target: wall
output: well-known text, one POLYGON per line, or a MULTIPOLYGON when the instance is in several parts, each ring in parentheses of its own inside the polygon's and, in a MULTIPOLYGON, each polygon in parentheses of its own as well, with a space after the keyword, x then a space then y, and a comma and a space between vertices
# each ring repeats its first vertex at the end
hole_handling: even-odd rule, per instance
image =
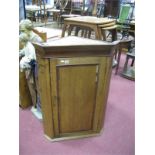
POLYGON ((25 11, 24 4, 24 0, 19 0, 19 21, 22 21, 20 20, 25 19, 25 11))

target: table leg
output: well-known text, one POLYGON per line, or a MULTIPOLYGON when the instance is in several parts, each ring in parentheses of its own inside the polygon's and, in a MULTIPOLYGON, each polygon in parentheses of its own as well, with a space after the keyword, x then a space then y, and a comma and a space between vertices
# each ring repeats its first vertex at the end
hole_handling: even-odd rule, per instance
POLYGON ((96 39, 101 40, 102 40, 102 35, 101 28, 100 28, 97 26, 95 26, 94 29, 96 37, 96 39))
POLYGON ((102 36, 102 40, 105 41, 106 41, 106 34, 105 30, 102 30, 101 32, 102 36))
POLYGON ((104 36, 100 27, 98 25, 96 28, 95 26, 96 32, 95 31, 96 37, 96 39, 103 40, 101 39, 105 37, 104 36))
POLYGON ((62 30, 61 38, 62 37, 66 36, 65 35, 65 33, 67 25, 65 22, 62 30))
POLYGON ((118 40, 117 39, 117 31, 118 30, 114 29, 111 31, 112 35, 112 41, 118 40))

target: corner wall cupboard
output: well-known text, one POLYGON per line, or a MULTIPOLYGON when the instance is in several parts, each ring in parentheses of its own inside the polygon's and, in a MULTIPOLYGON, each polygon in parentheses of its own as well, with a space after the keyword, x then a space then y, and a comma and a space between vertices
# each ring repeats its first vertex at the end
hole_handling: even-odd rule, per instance
POLYGON ((38 72, 39 94, 40 92, 41 105, 43 116, 43 120, 44 132, 47 138, 48 138, 52 141, 93 136, 99 134, 102 128, 103 119, 104 119, 106 105, 109 87, 112 65, 113 49, 117 43, 108 43, 101 41, 92 40, 73 36, 68 36, 70 37, 65 37, 56 41, 40 44, 34 44, 37 54, 38 72))

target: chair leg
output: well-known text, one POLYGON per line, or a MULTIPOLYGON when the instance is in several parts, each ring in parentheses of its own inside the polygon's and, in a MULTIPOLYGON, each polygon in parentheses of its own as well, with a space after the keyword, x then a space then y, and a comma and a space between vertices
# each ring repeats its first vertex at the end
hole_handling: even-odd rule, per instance
POLYGON ((84 38, 88 37, 87 36, 87 29, 85 29, 84 32, 84 38))
POLYGON ((81 37, 85 36, 84 35, 84 31, 86 30, 82 29, 81 33, 81 37))
POLYGON ((130 57, 126 56, 126 59, 123 70, 124 72, 127 68, 127 66, 129 59, 129 58, 130 57))
POLYGON ((111 33, 110 31, 106 37, 107 39, 111 33))
POLYGON ((114 54, 115 58, 116 60, 117 58, 118 51, 117 53, 118 49, 115 49, 115 56, 114 54))
POLYGON ((76 27, 75 32, 75 36, 79 36, 78 35, 80 28, 78 27, 76 27))
POLYGON ((131 66, 135 65, 134 64, 135 59, 133 59, 131 63, 131 66))
POLYGON ((119 66, 121 55, 121 49, 118 49, 118 53, 117 64, 116 68, 115 73, 117 76, 119 66))

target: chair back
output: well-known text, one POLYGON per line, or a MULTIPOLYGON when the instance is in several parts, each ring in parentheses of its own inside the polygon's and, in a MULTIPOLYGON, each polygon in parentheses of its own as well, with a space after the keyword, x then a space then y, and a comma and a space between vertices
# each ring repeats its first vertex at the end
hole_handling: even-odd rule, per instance
POLYGON ((77 14, 81 14, 83 10, 83 0, 71 0, 71 12, 69 13, 77 14))
POLYGON ((126 23, 129 18, 130 18, 130 14, 131 6, 130 4, 121 4, 120 13, 119 12, 119 17, 118 21, 121 23, 126 23))
POLYGON ((69 2, 69 0, 59 0, 60 9, 63 10, 65 9, 69 2))
POLYGON ((102 17, 100 16, 104 17, 104 14, 105 4, 104 0, 99 0, 97 4, 97 17, 102 17))
POLYGON ((92 16, 92 12, 93 12, 94 5, 91 0, 88 0, 84 2, 83 7, 83 15, 88 16, 92 16))

